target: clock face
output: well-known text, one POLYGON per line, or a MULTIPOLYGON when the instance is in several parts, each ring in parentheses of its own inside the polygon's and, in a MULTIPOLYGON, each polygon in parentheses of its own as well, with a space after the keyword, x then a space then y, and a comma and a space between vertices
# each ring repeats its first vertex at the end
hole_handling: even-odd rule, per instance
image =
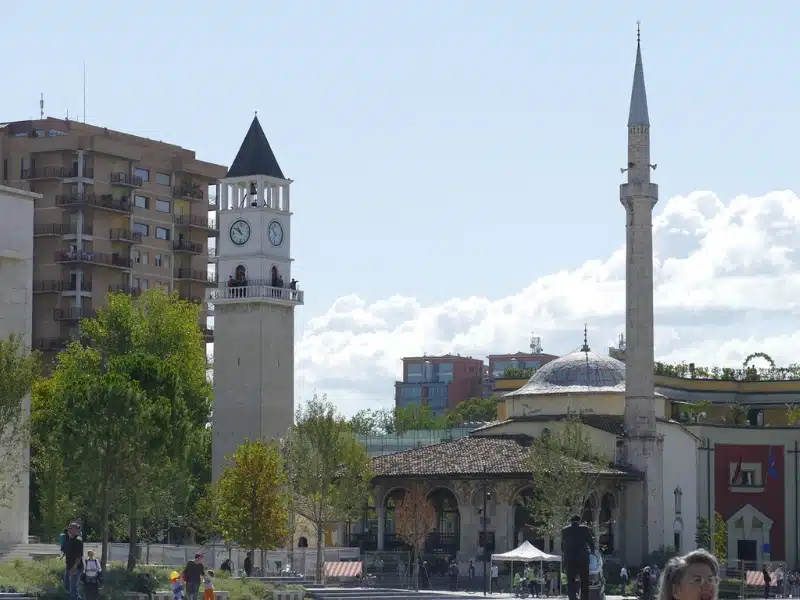
POLYGON ((268 227, 268 231, 269 239, 273 246, 280 246, 283 240, 284 234, 283 229, 281 225, 278 221, 271 221, 268 227))
POLYGON ((251 233, 251 228, 249 223, 245 220, 239 219, 232 224, 229 233, 232 243, 238 246, 242 246, 249 240, 251 233))

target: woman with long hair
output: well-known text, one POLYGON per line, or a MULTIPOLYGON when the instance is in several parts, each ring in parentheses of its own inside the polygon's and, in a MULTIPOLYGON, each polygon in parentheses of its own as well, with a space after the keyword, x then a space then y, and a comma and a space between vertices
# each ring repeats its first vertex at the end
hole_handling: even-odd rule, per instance
POLYGON ((717 600, 720 579, 719 574, 719 564, 716 558, 705 550, 700 549, 679 557, 670 559, 662 572, 659 583, 658 600, 717 600))

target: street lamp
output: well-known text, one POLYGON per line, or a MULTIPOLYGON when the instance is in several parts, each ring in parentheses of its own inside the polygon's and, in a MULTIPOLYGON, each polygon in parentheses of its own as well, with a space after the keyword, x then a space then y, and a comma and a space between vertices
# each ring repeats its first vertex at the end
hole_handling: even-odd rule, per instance
POLYGON ((487 516, 487 501, 492 499, 491 492, 488 488, 488 478, 484 467, 484 477, 482 482, 483 498, 483 505, 477 509, 478 514, 482 516, 483 522, 482 527, 483 543, 484 582, 483 596, 487 595, 489 582, 488 551, 487 516))

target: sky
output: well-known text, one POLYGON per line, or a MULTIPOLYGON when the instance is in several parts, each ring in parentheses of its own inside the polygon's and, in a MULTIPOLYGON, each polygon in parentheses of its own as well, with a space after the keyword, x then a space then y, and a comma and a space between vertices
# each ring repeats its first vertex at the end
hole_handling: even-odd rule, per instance
POLYGON ((602 354, 624 329, 624 211, 619 202, 620 167, 626 162, 626 126, 636 46, 636 22, 641 19, 643 59, 650 112, 654 180, 661 188, 654 223, 656 359, 738 366, 750 352, 767 351, 780 365, 796 361, 800 200, 797 196, 798 84, 794 72, 800 56, 795 33, 800 22, 800 4, 784 1, 756 4, 740 1, 646 3, 629 1, 544 3, 523 0, 269 1, 111 3, 2 0, 0 50, 5 57, 0 96, 0 121, 36 117, 42 92, 47 116, 83 118, 83 68, 86 63, 86 121, 194 149, 200 159, 230 165, 256 111, 285 174, 293 180, 293 274, 305 291, 305 306, 296 310, 296 400, 324 392, 348 414, 363 407, 391 406, 402 356, 454 352, 476 356, 527 349, 532 332, 540 336, 545 351, 562 355, 580 346, 585 321, 591 347, 602 354))

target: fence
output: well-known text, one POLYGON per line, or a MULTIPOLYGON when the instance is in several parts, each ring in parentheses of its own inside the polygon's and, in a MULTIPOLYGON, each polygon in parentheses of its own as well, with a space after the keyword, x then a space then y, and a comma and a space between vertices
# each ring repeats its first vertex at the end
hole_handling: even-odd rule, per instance
POLYGON ((375 577, 371 584, 379 587, 401 589, 413 588, 411 577, 411 554, 407 551, 370 551, 364 553, 364 573, 375 577))
POLYGON ((770 577, 770 587, 768 597, 788 597, 787 590, 786 563, 775 561, 767 563, 762 563, 739 561, 727 561, 720 564, 720 585, 718 598, 765 598, 765 582, 762 570, 765 566, 770 577))

